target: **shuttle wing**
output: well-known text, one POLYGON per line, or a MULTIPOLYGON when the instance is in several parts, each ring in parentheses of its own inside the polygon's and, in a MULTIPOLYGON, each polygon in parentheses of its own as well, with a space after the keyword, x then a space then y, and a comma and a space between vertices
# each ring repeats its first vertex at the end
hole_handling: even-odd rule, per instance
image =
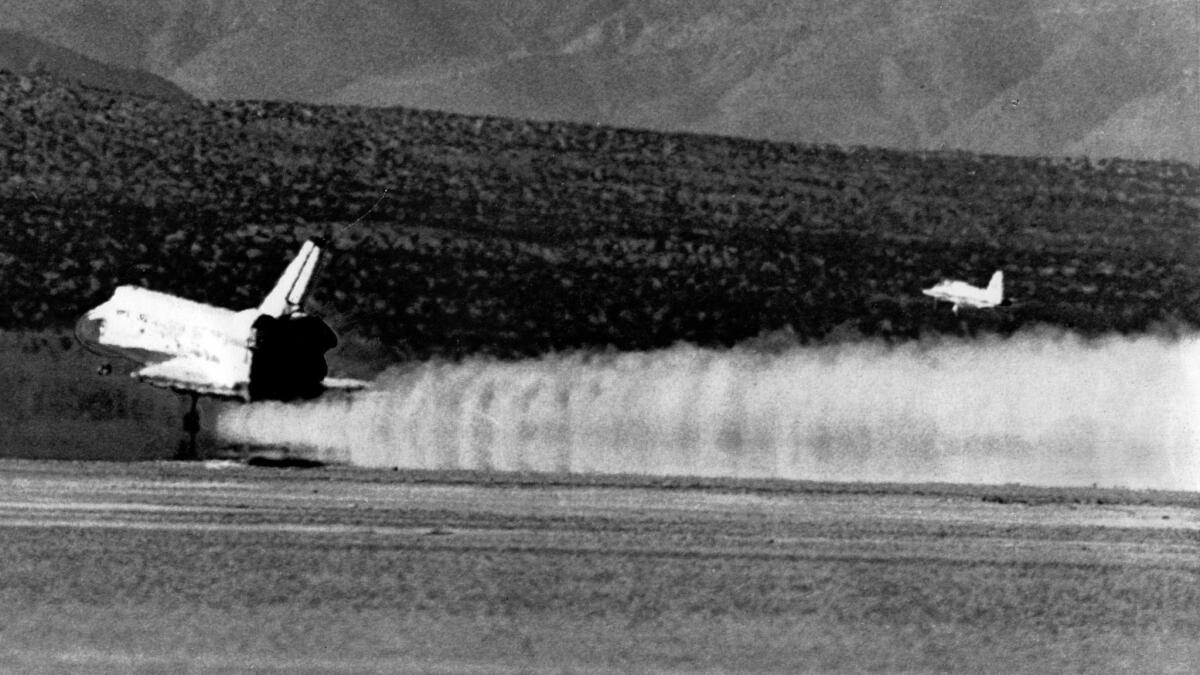
MULTIPOLYGON (((248 400, 248 382, 230 378, 211 363, 200 359, 181 357, 148 366, 131 373, 132 377, 151 385, 178 391, 217 397, 248 400)), ((331 378, 321 381, 321 388, 327 392, 351 392, 365 389, 370 385, 366 381, 350 378, 331 378)))
POLYGON ((338 378, 328 377, 323 380, 321 384, 324 390, 329 391, 343 391, 348 392, 361 390, 368 387, 369 383, 365 381, 349 378, 338 378))
POLYGON ((132 377, 149 384, 173 390, 213 396, 246 399, 248 382, 229 372, 215 363, 198 358, 186 357, 179 357, 145 367, 132 373, 132 377))

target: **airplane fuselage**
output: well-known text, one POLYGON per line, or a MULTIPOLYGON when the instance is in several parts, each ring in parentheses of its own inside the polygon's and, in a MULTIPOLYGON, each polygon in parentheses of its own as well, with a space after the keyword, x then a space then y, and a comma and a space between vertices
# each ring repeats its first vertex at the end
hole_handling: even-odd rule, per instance
POLYGON ((963 283, 961 287, 936 287, 921 291, 926 295, 932 297, 936 300, 953 303, 956 308, 964 306, 975 308, 986 308, 993 307, 998 304, 983 298, 978 294, 984 290, 963 283))
POLYGON ((987 288, 980 288, 959 280, 945 280, 930 288, 922 290, 923 294, 932 297, 937 301, 945 301, 953 304, 952 310, 957 313, 961 307, 980 309, 993 308, 1003 303, 1003 272, 997 271, 992 277, 987 288))

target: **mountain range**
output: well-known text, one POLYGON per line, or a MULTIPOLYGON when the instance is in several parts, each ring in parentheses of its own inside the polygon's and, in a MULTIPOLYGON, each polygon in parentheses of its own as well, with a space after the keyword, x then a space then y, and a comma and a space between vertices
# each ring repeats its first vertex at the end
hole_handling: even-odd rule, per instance
POLYGON ((166 79, 142 70, 111 65, 89 58, 78 53, 17 32, 0 29, 0 69, 18 73, 45 73, 67 78, 93 87, 170 100, 184 100, 192 98, 183 89, 166 79))
POLYGON ((550 119, 794 141, 914 149, 958 149, 996 154, 1113 156, 1200 162, 1200 6, 1193 0, 842 0, 225 0, 39 0, 0 0, 0 68, 15 41, 34 40, 120 70, 150 73, 201 99, 284 99, 319 103, 411 107, 535 119, 550 119))

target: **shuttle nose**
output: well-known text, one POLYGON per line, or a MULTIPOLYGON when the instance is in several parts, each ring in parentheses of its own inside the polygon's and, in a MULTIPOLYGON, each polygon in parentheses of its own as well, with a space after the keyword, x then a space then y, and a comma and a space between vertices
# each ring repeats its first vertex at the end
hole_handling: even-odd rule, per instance
POLYGON ((88 313, 79 319, 75 327, 75 333, 77 340, 86 346, 95 346, 99 345, 104 321, 102 318, 93 317, 92 313, 88 313))

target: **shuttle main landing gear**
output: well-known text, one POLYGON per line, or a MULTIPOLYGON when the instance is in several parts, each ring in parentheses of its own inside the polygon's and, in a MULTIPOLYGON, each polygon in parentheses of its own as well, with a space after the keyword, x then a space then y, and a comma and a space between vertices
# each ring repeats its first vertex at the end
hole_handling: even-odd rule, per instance
POLYGON ((183 415, 183 428, 186 438, 180 441, 176 455, 176 459, 185 460, 200 460, 197 442, 197 436, 200 430, 200 414, 198 408, 199 394, 189 393, 190 401, 189 410, 183 415))

